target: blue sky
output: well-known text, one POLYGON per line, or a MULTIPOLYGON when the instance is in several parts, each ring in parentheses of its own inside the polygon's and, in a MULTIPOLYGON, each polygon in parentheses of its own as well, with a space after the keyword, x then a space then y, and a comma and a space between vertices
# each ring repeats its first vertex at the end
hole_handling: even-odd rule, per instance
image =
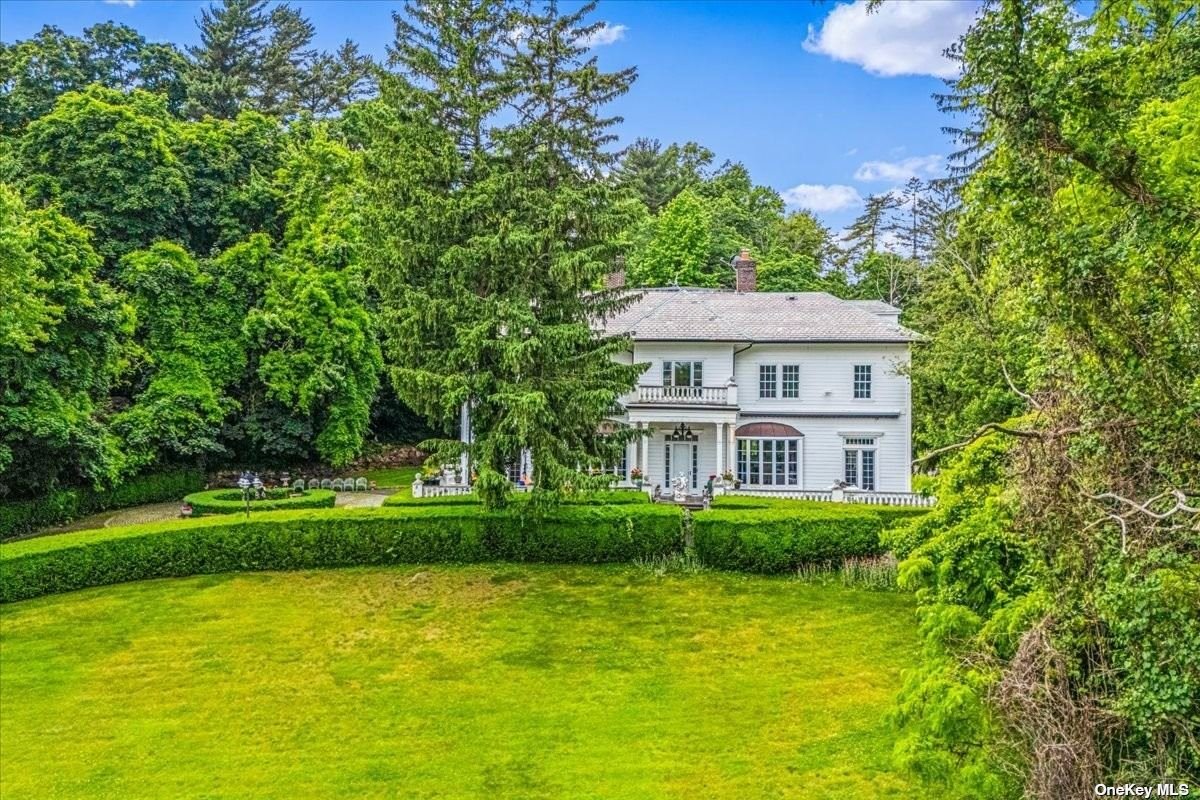
MULTIPOLYGON (((778 189, 792 207, 809 207, 836 231, 852 220, 865 194, 891 190, 912 174, 928 177, 941 171, 951 144, 940 130, 949 120, 937 110, 931 97, 954 71, 939 53, 967 27, 976 10, 975 0, 923 0, 888 3, 868 16, 861 2, 703 2, 632 0, 602 0, 595 16, 608 24, 594 47, 603 67, 638 66, 639 78, 630 93, 612 105, 626 119, 619 130, 623 143, 644 135, 667 142, 694 140, 712 149, 719 158, 745 162, 755 180, 778 189)), ((48 23, 72 33, 109 18, 133 26, 148 39, 186 45, 196 42, 195 18, 204 3, 185 0, 0 0, 0 39, 7 42, 28 37, 48 23)), ((316 25, 318 46, 331 47, 351 37, 367 52, 381 57, 392 37, 391 12, 403 4, 386 0, 293 0, 316 25)))

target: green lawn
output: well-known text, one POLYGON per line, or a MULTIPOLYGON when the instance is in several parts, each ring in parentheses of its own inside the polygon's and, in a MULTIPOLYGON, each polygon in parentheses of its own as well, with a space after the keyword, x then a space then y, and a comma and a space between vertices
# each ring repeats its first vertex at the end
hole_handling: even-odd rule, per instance
POLYGON ((661 575, 635 567, 567 567, 505 565, 240 574, 119 585, 0 607, 0 797, 510 798, 907 798, 916 794, 892 769, 886 712, 917 646, 910 597, 735 574, 661 575))
MULTIPOLYGON (((361 473, 362 477, 366 477, 370 481, 374 481, 380 489, 387 488, 399 488, 403 491, 411 492, 411 485, 420 467, 400 467, 398 468, 382 468, 366 470, 361 473)), ((353 477, 357 478, 361 475, 357 472, 353 477)))

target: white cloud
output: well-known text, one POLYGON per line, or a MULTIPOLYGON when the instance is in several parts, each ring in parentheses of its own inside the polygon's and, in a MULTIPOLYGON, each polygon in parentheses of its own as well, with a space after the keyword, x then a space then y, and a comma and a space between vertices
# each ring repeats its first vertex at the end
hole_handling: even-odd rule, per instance
POLYGON ((612 44, 624 38, 628 29, 626 25, 620 24, 615 25, 605 22, 592 33, 579 39, 578 44, 587 48, 612 44))
POLYGON ((802 208, 817 212, 832 212, 854 207, 862 203, 862 198, 853 187, 844 185, 828 185, 800 184, 782 192, 781 195, 788 206, 802 208))
POLYGON ((858 64, 871 73, 882 76, 927 75, 943 78, 954 78, 958 73, 958 66, 942 53, 965 32, 977 16, 980 6, 975 0, 896 0, 880 4, 874 12, 868 14, 866 0, 856 0, 850 4, 838 4, 825 18, 819 30, 810 25, 803 47, 808 51, 829 56, 835 60, 858 64))
POLYGON ((904 181, 912 177, 928 177, 936 175, 942 171, 943 157, 939 155, 930 155, 926 156, 915 156, 892 162, 879 160, 867 161, 861 164, 853 175, 855 179, 861 181, 904 181))
POLYGON ((110 5, 119 5, 132 8, 138 4, 138 0, 103 0, 104 3, 110 5))

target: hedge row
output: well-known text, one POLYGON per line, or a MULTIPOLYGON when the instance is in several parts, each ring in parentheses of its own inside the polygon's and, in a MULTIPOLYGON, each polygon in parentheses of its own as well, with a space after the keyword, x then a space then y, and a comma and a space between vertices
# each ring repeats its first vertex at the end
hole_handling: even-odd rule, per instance
MULTIPOLYGON (((613 490, 615 491, 582 493, 564 496, 559 501, 561 505, 607 506, 612 505, 650 505, 650 498, 645 492, 630 490, 613 490)), ((406 493, 388 496, 384 501, 384 506, 443 506, 448 505, 471 506, 480 504, 477 495, 471 494, 416 498, 406 493)), ((529 501, 531 494, 524 492, 514 492, 510 498, 514 505, 529 501)))
POLYGON ((805 563, 829 561, 851 556, 875 555, 881 553, 880 534, 884 527, 881 517, 868 508, 851 506, 840 507, 827 504, 822 508, 777 509, 715 509, 693 516, 693 536, 696 555, 703 564, 724 569, 766 573, 779 573, 793 570, 805 563))
POLYGON ((10 538, 69 521, 93 513, 149 503, 178 500, 187 493, 203 488, 205 481, 204 474, 198 470, 180 470, 133 477, 114 489, 103 491, 84 489, 65 489, 56 491, 44 497, 31 500, 0 503, 0 540, 10 538))
POLYGON ((678 550, 681 543, 680 513, 673 507, 649 506, 565 507, 536 519, 514 510, 488 513, 464 507, 273 512, 248 518, 214 517, 194 521, 135 526, 32 539, 0 546, 0 603, 88 587, 142 579, 252 570, 277 570, 431 562, 524 561, 558 563, 604 563, 656 557, 678 550))
POLYGON ((814 511, 849 508, 860 512, 867 511, 876 515, 883 521, 884 528, 888 529, 900 523, 929 513, 930 507, 894 506, 855 504, 835 504, 825 501, 810 501, 771 497, 756 495, 724 495, 714 499, 712 508, 717 510, 748 509, 772 509, 785 510, 789 512, 814 511))
MULTIPOLYGON (((390 508, 268 512, 249 516, 223 515, 185 521, 105 529, 42 537, 0 545, 0 603, 121 581, 233 571, 270 570, 431 562, 529 561, 560 563, 624 562, 680 551, 687 536, 682 516, 675 506, 648 504, 562 505, 537 518, 521 502, 503 511, 485 512, 477 505, 416 505, 390 508)), ((802 564, 879 553, 884 520, 874 507, 817 503, 760 509, 718 506, 691 516, 690 538, 700 562, 715 568, 770 573, 789 572, 802 564)))
MULTIPOLYGON (((266 500, 251 500, 251 512, 255 513, 268 511, 333 508, 336 500, 336 491, 319 489, 309 490, 298 496, 291 496, 287 489, 271 490, 266 500)), ((234 489, 218 489, 189 494, 183 499, 192 505, 194 515, 229 514, 244 513, 246 505, 240 490, 234 489)))

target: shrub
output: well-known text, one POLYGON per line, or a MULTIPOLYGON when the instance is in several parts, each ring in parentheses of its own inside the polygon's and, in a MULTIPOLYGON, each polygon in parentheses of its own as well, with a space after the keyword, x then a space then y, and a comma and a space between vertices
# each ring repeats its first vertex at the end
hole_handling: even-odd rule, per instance
POLYGON ((62 523, 93 513, 149 503, 178 500, 189 492, 203 488, 205 475, 199 470, 178 470, 176 471, 135 476, 111 490, 69 489, 58 490, 44 497, 30 500, 0 503, 0 540, 6 539, 62 523))
POLYGON ((802 564, 840 559, 849 556, 877 555, 882 552, 879 536, 883 528, 883 521, 870 507, 821 503, 819 508, 713 509, 693 516, 694 547, 702 562, 713 567, 764 573, 793 572, 802 564))
POLYGON ((719 510, 738 509, 777 509, 783 511, 819 511, 827 509, 853 509, 873 513, 881 519, 885 530, 929 513, 933 507, 895 506, 873 505, 800 500, 762 496, 738 495, 724 495, 714 499, 712 507, 719 510))
MULTIPOLYGON (((333 490, 311 489, 298 496, 290 496, 288 489, 276 489, 267 491, 267 499, 251 501, 251 513, 270 511, 327 508, 333 508, 336 500, 336 494, 333 490)), ((183 499, 193 506, 193 513, 197 515, 216 514, 231 514, 244 513, 246 504, 239 489, 218 489, 189 494, 183 499)))
POLYGON ((267 512, 247 518, 230 516, 79 532, 0 545, 0 603, 88 587, 142 579, 249 570, 274 570, 432 562, 523 561, 557 563, 605 563, 657 558, 681 548, 680 513, 671 506, 562 507, 536 519, 516 509, 490 513, 465 507, 267 512))
MULTIPOLYGON (((600 506, 621 505, 650 505, 650 498, 646 493, 632 490, 614 490, 563 495, 559 500, 559 505, 575 506, 580 505, 600 506)), ((479 505, 478 494, 447 495, 432 497, 416 498, 406 494, 393 494, 384 500, 384 506, 457 505, 479 505)), ((517 492, 510 496, 511 505, 518 506, 531 500, 531 494, 527 492, 517 492)))

